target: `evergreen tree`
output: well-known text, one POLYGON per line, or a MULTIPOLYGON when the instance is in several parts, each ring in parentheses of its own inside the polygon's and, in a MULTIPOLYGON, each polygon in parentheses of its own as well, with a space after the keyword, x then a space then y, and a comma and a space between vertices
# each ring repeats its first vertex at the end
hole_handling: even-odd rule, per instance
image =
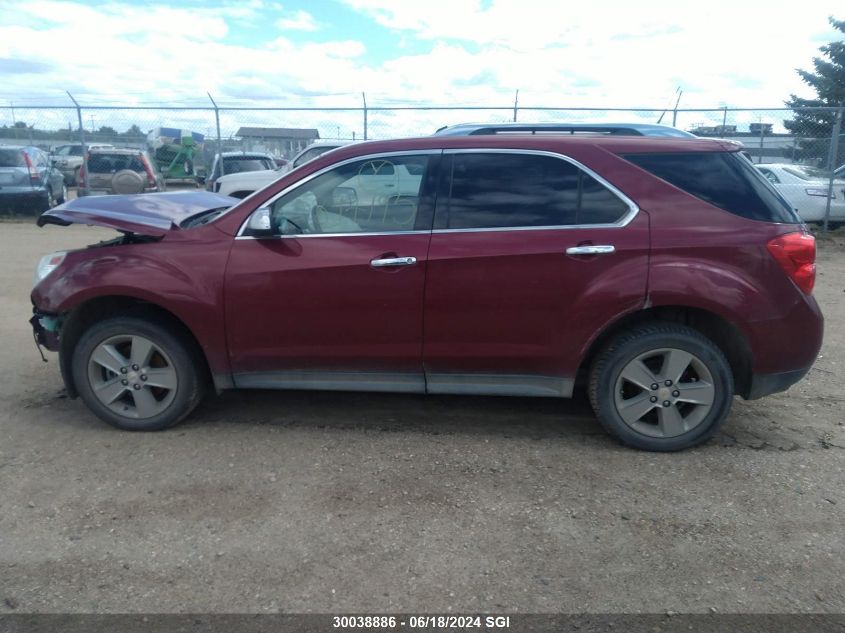
MULTIPOLYGON (((828 158, 831 137, 836 116, 836 110, 804 110, 803 108, 837 107, 845 103, 845 39, 840 39, 823 46, 819 49, 823 56, 813 58, 813 71, 796 69, 802 80, 816 92, 816 98, 806 99, 792 94, 785 105, 796 110, 793 118, 784 122, 785 127, 799 139, 797 157, 818 161, 820 165, 825 166, 828 158)), ((845 34, 845 21, 838 21, 831 17, 829 21, 834 28, 845 34)), ((845 139, 839 138, 839 163, 845 156, 845 139)))

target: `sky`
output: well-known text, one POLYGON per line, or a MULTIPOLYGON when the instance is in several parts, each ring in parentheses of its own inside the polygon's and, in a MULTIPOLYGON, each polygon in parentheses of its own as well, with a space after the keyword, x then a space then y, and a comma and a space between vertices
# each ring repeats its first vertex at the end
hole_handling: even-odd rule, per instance
MULTIPOLYGON (((67 89, 83 104, 209 106, 207 92, 222 106, 360 107, 364 91, 370 106, 458 105, 512 106, 517 89, 521 106, 621 108, 630 107, 662 109, 673 102, 677 87, 683 90, 680 107, 780 107, 790 93, 811 96, 794 69, 809 67, 820 46, 840 36, 826 21, 831 14, 845 20, 841 1, 723 0, 558 1, 523 0, 189 0, 166 2, 81 2, 58 0, 0 0, 0 106, 16 105, 20 116, 26 104, 68 105, 67 89)), ((357 115, 322 113, 320 127, 361 128, 357 115)), ((501 113, 448 113, 450 118, 484 120, 509 116, 504 108, 501 113)), ((240 120, 226 119, 223 126, 266 123, 262 115, 240 115, 240 120)), ((110 116, 118 129, 136 115, 99 115, 105 124, 110 116)), ((289 115, 294 124, 316 115, 289 115)), ((438 122, 438 115, 428 115, 425 124, 438 122)), ((0 124, 10 115, 0 108, 0 124)), ((407 122, 408 114, 394 113, 407 122)))

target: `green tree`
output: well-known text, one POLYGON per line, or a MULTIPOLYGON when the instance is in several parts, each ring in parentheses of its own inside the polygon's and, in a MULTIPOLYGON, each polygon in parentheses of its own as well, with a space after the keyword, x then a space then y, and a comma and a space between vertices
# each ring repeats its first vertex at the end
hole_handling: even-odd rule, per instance
POLYGON ((96 134, 100 137, 104 139, 110 139, 118 136, 118 132, 113 128, 109 126, 101 126, 96 134))
MULTIPOLYGON (((835 110, 808 110, 804 108, 837 107, 845 103, 845 37, 820 47, 821 56, 813 58, 813 71, 796 69, 802 80, 815 91, 817 97, 809 99, 801 98, 793 94, 785 104, 789 107, 795 109, 793 118, 784 122, 785 127, 799 139, 797 157, 819 161, 819 165, 825 165, 828 157, 831 137, 836 115, 835 110)), ((845 21, 839 21, 830 16, 829 22, 836 29, 845 35, 845 21)), ((840 136, 839 156, 844 156, 845 142, 840 136)))
POLYGON ((142 138, 146 136, 137 124, 133 124, 124 132, 120 135, 133 138, 142 138))

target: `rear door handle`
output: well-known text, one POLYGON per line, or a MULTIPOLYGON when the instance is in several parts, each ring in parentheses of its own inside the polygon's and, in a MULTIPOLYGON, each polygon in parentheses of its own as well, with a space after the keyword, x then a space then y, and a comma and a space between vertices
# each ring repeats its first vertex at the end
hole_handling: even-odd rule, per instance
POLYGON ((615 252, 615 246, 611 245, 586 245, 580 246, 570 247, 566 249, 566 255, 590 255, 609 254, 615 252))
POLYGON ((408 266, 416 264, 417 260, 416 257, 402 257, 380 258, 373 259, 370 263, 372 267, 380 268, 381 267, 389 267, 408 266))

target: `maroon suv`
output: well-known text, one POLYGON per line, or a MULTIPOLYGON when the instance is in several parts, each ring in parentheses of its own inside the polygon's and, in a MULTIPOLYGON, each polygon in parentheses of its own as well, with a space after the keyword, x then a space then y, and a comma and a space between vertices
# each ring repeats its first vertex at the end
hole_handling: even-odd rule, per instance
POLYGON ((81 397, 101 419, 124 430, 155 430, 175 425, 193 410, 208 388, 273 388, 568 397, 583 383, 602 426, 628 445, 651 450, 678 450, 708 439, 728 415, 734 393, 751 400, 787 388, 806 374, 821 347, 823 320, 813 296, 815 244, 795 213, 732 144, 713 140, 516 134, 495 136, 439 137, 355 144, 326 154, 242 201, 205 192, 102 197, 74 200, 42 215, 38 224, 93 224, 117 229, 123 236, 80 250, 47 255, 38 266, 32 322, 39 344, 58 352, 68 394, 81 397))

